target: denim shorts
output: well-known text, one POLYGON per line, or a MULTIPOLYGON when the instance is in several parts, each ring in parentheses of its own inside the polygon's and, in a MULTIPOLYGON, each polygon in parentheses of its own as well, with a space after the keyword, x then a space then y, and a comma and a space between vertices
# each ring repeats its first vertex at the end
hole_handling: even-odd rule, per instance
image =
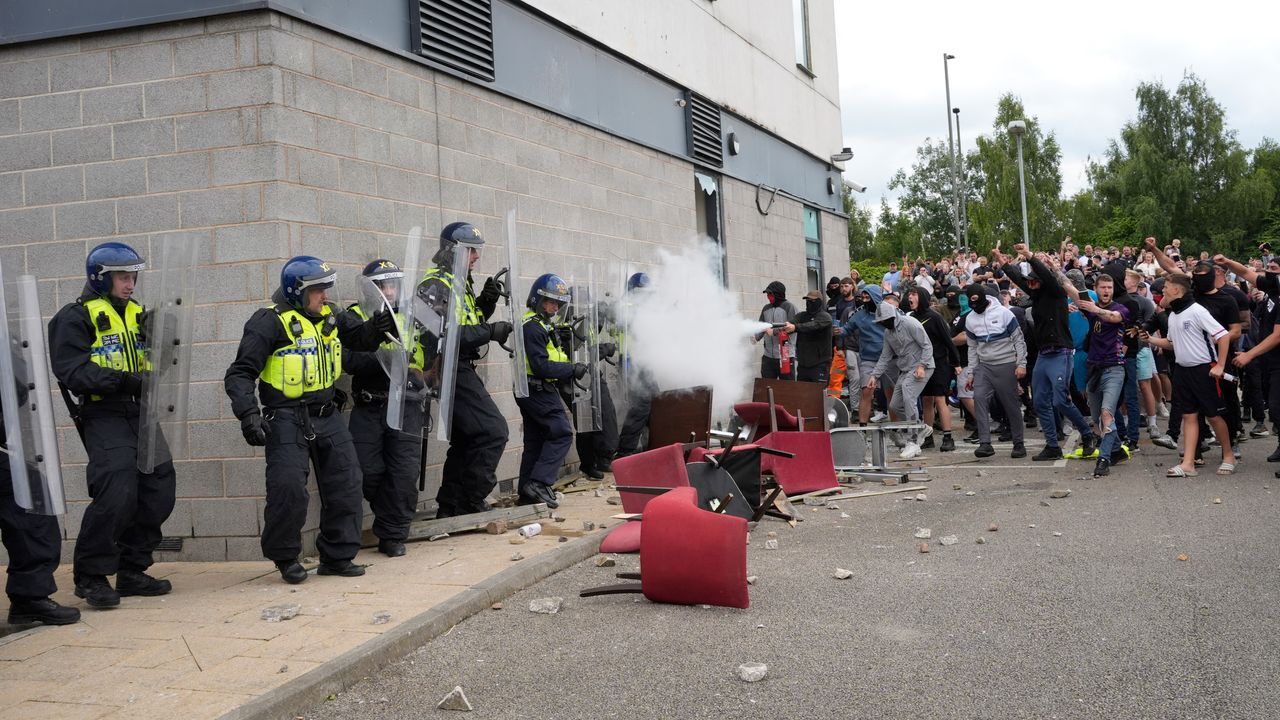
POLYGON ((1138 381, 1149 380, 1153 378, 1155 371, 1155 361, 1153 351, 1148 347, 1143 347, 1136 357, 1136 368, 1138 381))

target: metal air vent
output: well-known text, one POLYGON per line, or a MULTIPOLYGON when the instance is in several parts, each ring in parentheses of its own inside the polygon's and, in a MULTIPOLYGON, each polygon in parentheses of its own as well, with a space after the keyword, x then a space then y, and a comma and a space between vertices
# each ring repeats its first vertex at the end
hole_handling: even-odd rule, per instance
POLYGON ((442 65, 488 81, 495 80, 491 0, 411 0, 411 12, 415 12, 420 20, 417 32, 412 33, 412 48, 414 52, 442 65))
POLYGON ((688 92, 688 137, 689 155, 696 160, 711 166, 722 167, 724 147, 721 134, 721 116, 720 109, 715 103, 693 92, 688 92))

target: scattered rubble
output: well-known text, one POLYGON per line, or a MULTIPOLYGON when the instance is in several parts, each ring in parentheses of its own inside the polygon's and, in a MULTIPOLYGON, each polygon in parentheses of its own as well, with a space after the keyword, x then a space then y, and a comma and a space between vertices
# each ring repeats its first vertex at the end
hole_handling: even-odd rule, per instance
POLYGON ((507 521, 500 519, 488 522, 485 527, 486 534, 497 535, 503 534, 508 531, 507 521))
POLYGON ((435 534, 428 537, 428 542, 432 542, 440 540, 449 538, 451 536, 447 533, 441 533, 439 534, 435 534))
POLYGON ((765 550, 778 550, 778 540, 774 539, 768 539, 765 543, 765 550))
POLYGON ((976 538, 976 544, 985 544, 986 542, 985 538, 981 536, 980 536, 976 538))
POLYGON ((922 502, 927 500, 927 497, 925 493, 919 493, 913 498, 917 501, 921 501, 922 502))
POLYGON ((849 579, 853 576, 853 572, 849 570, 841 568, 836 568, 833 578, 840 580, 845 580, 849 579))
POLYGON ((921 542, 918 547, 919 553, 926 554, 930 552, 929 544, 926 542, 921 542))
POLYGON ((953 490, 955 491, 959 491, 963 489, 963 487, 959 484, 953 484, 953 490))
POLYGON ((373 614, 372 619, 372 625, 380 625, 389 623, 392 618, 390 611, 380 611, 373 614))
POLYGON ((842 519, 848 519, 852 516, 845 512, 841 512, 840 517, 842 519))
POLYGON ((491 610, 502 610, 504 606, 502 602, 499 601, 492 604, 491 606, 491 610))
POLYGON ((438 702, 437 708, 444 710, 467 711, 472 711, 473 707, 466 697, 464 692, 461 686, 456 686, 438 702))
POLYGON ((613 558, 602 555, 595 557, 594 565, 601 568, 608 567, 616 567, 616 562, 613 558))
POLYGON ((278 622, 288 620, 297 616, 302 608, 299 604, 286 604, 264 608, 261 614, 261 619, 270 622, 278 622))
POLYGON ((976 471, 976 476, 979 477, 986 477, 987 474, 985 470, 980 469, 976 471))
POLYGON ((1071 493, 1071 489, 1061 489, 1052 491, 1049 496, 1052 499, 1062 499, 1068 497, 1071 493))
POLYGON ((968 491, 964 493, 967 496, 975 496, 977 492, 972 491, 968 491))
POLYGON ((931 528, 918 528, 915 532, 913 536, 917 539, 931 539, 931 528))
POLYGON ((818 497, 805 497, 803 500, 803 504, 809 506, 824 506, 828 503, 824 498, 818 497))
POLYGON ((988 532, 998 532, 999 528, 998 524, 993 522, 994 523, 989 524, 988 529, 987 527, 988 532))
POLYGON ((521 552, 516 552, 511 555, 510 560, 514 562, 523 560, 525 558, 521 552))
POLYGON ((753 585, 758 581, 758 576, 753 575, 749 575, 746 579, 748 585, 753 585))
POLYGON ((747 662, 738 666, 737 671, 738 677, 745 682, 758 682, 765 679, 768 673, 768 668, 766 664, 754 662, 747 662))
POLYGON ((1215 498, 1214 497, 1213 504, 1222 504, 1222 499, 1219 497, 1215 498))
POLYGON ((840 510, 842 509, 840 505, 833 501, 828 501, 825 506, 828 510, 840 510))
POLYGON ((560 611, 563 601, 562 597, 555 596, 535 599, 530 601, 528 608, 530 612, 542 614, 556 614, 560 611))
POLYGON ((1183 553, 1184 554, 1179 554, 1176 559, 1180 561, 1184 562, 1189 560, 1189 556, 1187 554, 1183 553))
MULTIPOLYGON (((278 674, 286 674, 288 671, 288 665, 284 664, 277 670, 278 674)), ((134 701, 131 698, 130 702, 134 701)))
POLYGON ((611 496, 606 499, 606 503, 610 505, 621 505, 621 500, 620 496, 611 496))
POLYGON ((947 535, 940 538, 940 543, 944 546, 949 546, 957 544, 959 541, 957 535, 947 535))
POLYGON ((517 535, 509 538, 508 543, 514 545, 523 544, 527 541, 524 537, 517 535))
POLYGON ((582 529, 585 531, 592 531, 596 529, 596 524, 591 521, 587 521, 583 520, 582 523, 582 529))

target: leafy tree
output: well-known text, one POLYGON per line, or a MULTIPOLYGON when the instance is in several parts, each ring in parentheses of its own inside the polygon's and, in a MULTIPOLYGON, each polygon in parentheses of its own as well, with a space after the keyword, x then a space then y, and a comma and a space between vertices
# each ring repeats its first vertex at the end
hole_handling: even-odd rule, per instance
POLYGON ((1005 249, 1022 240, 1022 221, 1018 165, 1017 142, 1007 131, 1008 122, 1019 119, 1027 121, 1027 133, 1022 137, 1029 233, 1033 247, 1056 246, 1062 230, 1062 202, 1061 151, 1053 133, 1044 131, 1037 118, 1028 116, 1020 99, 1009 92, 1000 98, 991 134, 977 137, 974 167, 981 200, 969 204, 969 216, 975 248, 985 251, 998 243, 1005 249))
POLYGON ((875 233, 873 226, 873 214, 871 208, 860 206, 853 197, 851 190, 847 185, 843 185, 842 199, 844 211, 849 218, 848 227, 848 248, 851 261, 868 257, 874 252, 875 233))
MULTIPOLYGON (((935 258, 955 249, 957 220, 951 170, 951 156, 946 142, 927 140, 916 149, 916 160, 909 174, 900 168, 888 183, 890 189, 903 191, 899 198, 899 211, 909 216, 923 238, 925 254, 935 258)), ((957 177, 961 188, 965 187, 962 171, 957 177)), ((919 240, 911 251, 913 255, 919 252, 919 240)))

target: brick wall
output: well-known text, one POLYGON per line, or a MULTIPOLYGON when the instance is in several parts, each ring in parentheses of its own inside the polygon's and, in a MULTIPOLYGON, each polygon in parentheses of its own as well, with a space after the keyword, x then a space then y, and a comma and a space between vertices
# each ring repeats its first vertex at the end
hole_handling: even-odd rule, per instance
MULTIPOLYGON (((503 264, 506 210, 517 209, 525 280, 547 271, 584 276, 588 262, 617 254, 645 264, 661 248, 693 242, 694 198, 693 165, 479 88, 392 54, 274 13, 263 12, 184 22, 0 49, 0 260, 40 276, 45 314, 76 298, 83 283, 83 258, 89 248, 107 238, 128 242, 150 257, 166 233, 186 233, 200 240, 198 331, 191 392, 192 459, 178 464, 178 503, 164 533, 186 537, 182 559, 257 559, 263 468, 261 453, 245 446, 220 382, 247 318, 274 290, 282 262, 294 254, 315 254, 340 266, 339 301, 352 301, 358 268, 379 255, 400 259, 406 232, 420 225, 429 240, 444 223, 463 219, 479 226, 491 243, 477 274, 487 276, 503 264)), ((784 270, 788 286, 803 287, 803 248, 798 203, 779 198, 769 217, 755 211, 752 187, 725 179, 730 286, 743 293, 745 314, 754 315, 763 283, 784 270)), ((516 475, 521 435, 505 355, 498 351, 480 369, 511 426, 511 441, 498 471, 503 480, 516 475)), ((75 537, 86 500, 83 449, 63 412, 60 433, 68 496, 67 537, 75 537)), ((432 443, 426 505, 438 486, 444 447, 432 443)), ((313 491, 312 524, 319 505, 313 491)))

